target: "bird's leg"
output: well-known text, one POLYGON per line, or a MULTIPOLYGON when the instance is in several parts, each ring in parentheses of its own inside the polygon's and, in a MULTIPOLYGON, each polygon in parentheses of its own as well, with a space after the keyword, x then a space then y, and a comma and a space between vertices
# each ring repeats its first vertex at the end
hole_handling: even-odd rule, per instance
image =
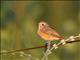
POLYGON ((50 47, 51 49, 51 41, 47 41, 45 45, 46 47, 44 53, 43 51, 44 56, 43 56, 42 60, 48 60, 48 55, 51 54, 50 47))
POLYGON ((46 48, 45 52, 48 54, 51 54, 50 47, 51 49, 51 41, 47 41, 46 44, 46 48))

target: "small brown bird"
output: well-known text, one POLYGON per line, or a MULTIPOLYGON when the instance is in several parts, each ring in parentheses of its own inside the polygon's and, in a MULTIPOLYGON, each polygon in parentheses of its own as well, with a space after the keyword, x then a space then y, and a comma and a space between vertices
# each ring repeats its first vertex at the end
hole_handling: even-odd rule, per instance
MULTIPOLYGON (((46 59, 47 60, 46 56, 48 56, 46 55, 51 53, 50 49, 51 51, 51 42, 54 40, 61 40, 64 44, 64 40, 63 42, 64 38, 57 33, 54 29, 55 28, 50 27, 46 22, 42 21, 40 23, 39 21, 38 28, 38 32, 37 30, 38 35, 46 41, 45 46, 46 47, 44 51, 44 55, 43 59, 46 59)), ((56 47, 55 46, 55 48, 56 48, 56 47)))
POLYGON ((50 27, 46 22, 42 21, 40 23, 39 21, 38 27, 38 31, 37 32, 40 37, 47 41, 60 40, 65 39, 57 33, 54 29, 55 28, 50 27))
POLYGON ((60 40, 64 43, 63 39, 65 39, 57 33, 54 29, 55 28, 50 27, 46 22, 42 21, 40 23, 39 21, 37 34, 46 41, 45 45, 46 49, 45 47, 45 52, 49 51, 51 47, 51 42, 54 40, 60 40))

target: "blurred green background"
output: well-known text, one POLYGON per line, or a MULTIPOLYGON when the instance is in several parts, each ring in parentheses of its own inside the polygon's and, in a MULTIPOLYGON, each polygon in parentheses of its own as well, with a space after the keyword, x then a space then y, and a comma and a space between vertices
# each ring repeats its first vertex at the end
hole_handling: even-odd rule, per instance
MULTIPOLYGON (((80 4, 79 6, 80 2, 80 1, 1 1, 1 13, 0 17, 1 19, 0 23, 1 22, 0 26, 1 36, 1 50, 5 50, 9 51, 19 49, 21 49, 35 47, 37 46, 44 45, 45 41, 39 37, 38 38, 36 31, 37 33, 38 22, 41 21, 45 21, 52 26, 55 27, 55 28, 60 34, 61 35, 65 37, 66 38, 73 35, 78 35, 80 32, 80 10, 79 12, 80 4)), ((69 44, 59 48, 58 49, 53 51, 51 55, 49 56, 49 60, 80 60, 80 43, 72 43, 74 44, 69 44)), ((33 58, 31 60, 40 60, 42 58, 44 49, 36 49, 28 51, 23 51, 27 54, 31 54, 33 58)), ((29 57, 27 56, 21 56, 18 54, 14 55, 9 54, 5 55, 2 55, 1 58, 3 60, 30 60, 29 57)))

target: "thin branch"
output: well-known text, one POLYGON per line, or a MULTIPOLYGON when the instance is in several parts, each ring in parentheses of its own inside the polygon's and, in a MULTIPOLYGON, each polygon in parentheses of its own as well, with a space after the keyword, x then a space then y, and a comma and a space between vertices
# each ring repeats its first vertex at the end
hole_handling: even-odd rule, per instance
POLYGON ((11 53, 17 52, 21 51, 30 50, 41 48, 44 48, 46 46, 39 46, 37 47, 27 48, 23 49, 15 50, 7 52, 4 52, 0 53, 0 54, 11 53))
MULTIPOLYGON (((80 42, 80 36, 71 36, 67 39, 65 39, 66 44, 78 42, 80 42)), ((64 45, 62 43, 57 46, 64 45)))
MULTIPOLYGON (((80 42, 80 34, 77 36, 70 36, 69 38, 65 39, 64 39, 66 43, 65 45, 69 43, 71 43, 80 42)), ((17 52, 22 51, 30 50, 42 48, 43 48, 47 47, 43 45, 41 46, 35 47, 22 49, 10 51, 8 52, 1 52, 0 54, 5 54, 17 52)), ((57 46, 58 47, 64 45, 62 43, 58 43, 57 46)), ((55 44, 50 45, 53 46, 55 44)), ((52 48, 52 50, 53 50, 53 49, 52 48)))

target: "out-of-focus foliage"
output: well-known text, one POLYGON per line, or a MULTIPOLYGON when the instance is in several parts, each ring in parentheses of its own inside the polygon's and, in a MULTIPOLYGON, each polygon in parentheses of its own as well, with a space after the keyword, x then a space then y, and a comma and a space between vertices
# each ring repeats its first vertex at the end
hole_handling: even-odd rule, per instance
MULTIPOLYGON (((53 26, 60 34, 61 35, 65 37, 65 38, 70 36, 72 35, 76 35, 80 33, 80 13, 79 9, 80 5, 79 6, 80 2, 76 1, 2 1, 1 4, 1 16, 0 14, 1 22, 0 20, 1 24, 0 30, 1 32, 1 50, 5 50, 9 51, 19 49, 21 49, 33 47, 42 45, 46 42, 44 40, 38 37, 36 31, 37 33, 37 28, 39 20, 40 21, 45 21, 49 24, 53 26)), ((80 43, 73 43, 75 44, 70 44, 63 47, 61 47, 58 49, 54 51, 53 52, 49 57, 49 60, 80 60, 80 43)), ((28 60, 28 57, 24 56, 25 57, 22 57, 18 55, 14 55, 14 56, 9 54, 7 55, 2 55, 2 60, 28 60)), ((25 53, 30 54, 35 57, 41 59, 43 55, 42 53, 43 49, 33 49, 35 50, 25 51, 25 53)))

